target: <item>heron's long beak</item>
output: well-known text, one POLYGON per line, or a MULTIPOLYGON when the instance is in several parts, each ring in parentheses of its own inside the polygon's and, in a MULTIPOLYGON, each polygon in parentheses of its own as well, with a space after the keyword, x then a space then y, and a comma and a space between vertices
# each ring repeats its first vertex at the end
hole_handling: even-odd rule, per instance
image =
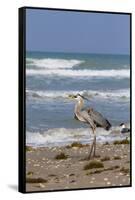
POLYGON ((68 95, 69 100, 70 99, 73 99, 77 97, 74 95, 70 95, 72 94, 68 95))
MULTIPOLYGON (((72 94, 68 95, 68 98, 73 99, 74 99, 78 96, 77 95, 73 95, 72 94)), ((89 99, 79 94, 84 100, 91 101, 89 99)))

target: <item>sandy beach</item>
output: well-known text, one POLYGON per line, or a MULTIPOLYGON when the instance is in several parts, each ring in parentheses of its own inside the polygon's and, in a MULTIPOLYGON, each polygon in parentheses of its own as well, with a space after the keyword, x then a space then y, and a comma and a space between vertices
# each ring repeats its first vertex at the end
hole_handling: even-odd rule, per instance
POLYGON ((42 191, 66 189, 85 188, 105 187, 116 186, 130 186, 130 144, 123 142, 122 143, 116 142, 112 144, 107 143, 103 144, 97 144, 97 157, 89 161, 85 159, 88 155, 89 151, 89 145, 81 145, 76 144, 71 146, 57 147, 36 147, 38 148, 30 147, 26 148, 26 192, 35 191, 42 191))

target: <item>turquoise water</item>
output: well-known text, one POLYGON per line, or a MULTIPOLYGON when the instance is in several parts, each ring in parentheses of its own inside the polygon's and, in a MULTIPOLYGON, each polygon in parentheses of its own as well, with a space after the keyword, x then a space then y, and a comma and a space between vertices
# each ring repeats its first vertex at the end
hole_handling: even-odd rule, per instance
MULTIPOLYGON (((92 107, 102 113, 110 121, 114 128, 118 128, 118 125, 123 122, 130 122, 130 58, 128 55, 82 54, 55 53, 37 52, 27 52, 26 63, 26 93, 27 97, 26 104, 26 118, 27 140, 28 144, 45 146, 50 145, 61 145, 78 140, 87 143, 89 140, 89 131, 87 126, 79 122, 74 119, 74 102, 68 99, 68 95, 79 93, 83 95, 90 100, 85 104, 92 107)), ((109 133, 99 130, 104 134, 99 134, 98 138, 103 140, 102 136, 109 133)), ((112 140, 112 135, 109 135, 109 139, 112 140)))

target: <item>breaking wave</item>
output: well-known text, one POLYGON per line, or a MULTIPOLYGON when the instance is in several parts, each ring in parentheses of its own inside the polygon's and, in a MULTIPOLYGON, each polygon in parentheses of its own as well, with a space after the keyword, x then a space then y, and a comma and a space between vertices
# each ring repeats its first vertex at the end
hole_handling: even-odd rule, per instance
POLYGON ((85 91, 87 90, 79 91, 40 91, 26 90, 26 94, 28 98, 35 98, 44 99, 44 100, 49 98, 53 99, 62 98, 67 99, 69 95, 74 95, 78 93, 86 97, 91 98, 95 98, 112 99, 119 99, 128 100, 130 97, 130 90, 128 89, 120 89, 122 90, 106 91, 95 91, 91 90, 85 91))
MULTIPOLYGON (((27 132, 26 135, 26 141, 27 145, 38 146, 61 146, 65 145, 70 144, 73 142, 90 143, 92 142, 93 138, 92 133, 90 136, 90 129, 88 128, 67 129, 65 129, 67 128, 53 128, 55 129, 50 129, 46 131, 42 132, 27 132)), ((101 128, 97 128, 96 131, 97 138, 97 142, 101 143, 108 142, 112 142, 117 139, 118 140, 124 138, 125 138, 125 133, 124 135, 120 135, 120 127, 116 126, 117 127, 111 127, 113 128, 109 131, 107 131, 101 128)), ((129 134, 130 133, 126 134, 129 135, 129 134)))
POLYGON ((52 58, 38 59, 28 58, 26 59, 27 65, 27 67, 31 66, 35 66, 36 68, 49 69, 69 69, 80 64, 84 62, 83 60, 78 60, 72 59, 68 60, 64 59, 50 59, 52 58))
POLYGON ((26 72, 27 75, 32 76, 38 75, 51 76, 55 76, 72 77, 105 77, 122 78, 129 78, 130 76, 130 71, 129 69, 113 70, 115 69, 109 70, 86 70, 88 69, 80 70, 76 70, 66 69, 68 70, 62 69, 58 69, 54 70, 54 69, 49 70, 31 69, 27 69, 26 72))

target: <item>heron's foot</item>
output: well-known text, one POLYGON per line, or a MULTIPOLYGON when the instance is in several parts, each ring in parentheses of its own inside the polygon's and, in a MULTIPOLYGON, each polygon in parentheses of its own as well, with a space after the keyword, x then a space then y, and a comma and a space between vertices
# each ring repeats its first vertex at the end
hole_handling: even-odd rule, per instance
POLYGON ((81 158, 81 161, 88 161, 92 159, 93 158, 88 156, 86 158, 85 156, 82 160, 81 158))
POLYGON ((87 157, 86 160, 89 161, 93 159, 93 157, 87 157))
POLYGON ((94 158, 98 158, 102 157, 98 154, 93 155, 94 158))
POLYGON ((86 160, 92 160, 94 157, 90 155, 87 157, 86 156, 86 160))
POLYGON ((99 158, 101 156, 96 154, 92 156, 89 155, 89 156, 84 159, 86 160, 91 160, 95 158, 99 158))

